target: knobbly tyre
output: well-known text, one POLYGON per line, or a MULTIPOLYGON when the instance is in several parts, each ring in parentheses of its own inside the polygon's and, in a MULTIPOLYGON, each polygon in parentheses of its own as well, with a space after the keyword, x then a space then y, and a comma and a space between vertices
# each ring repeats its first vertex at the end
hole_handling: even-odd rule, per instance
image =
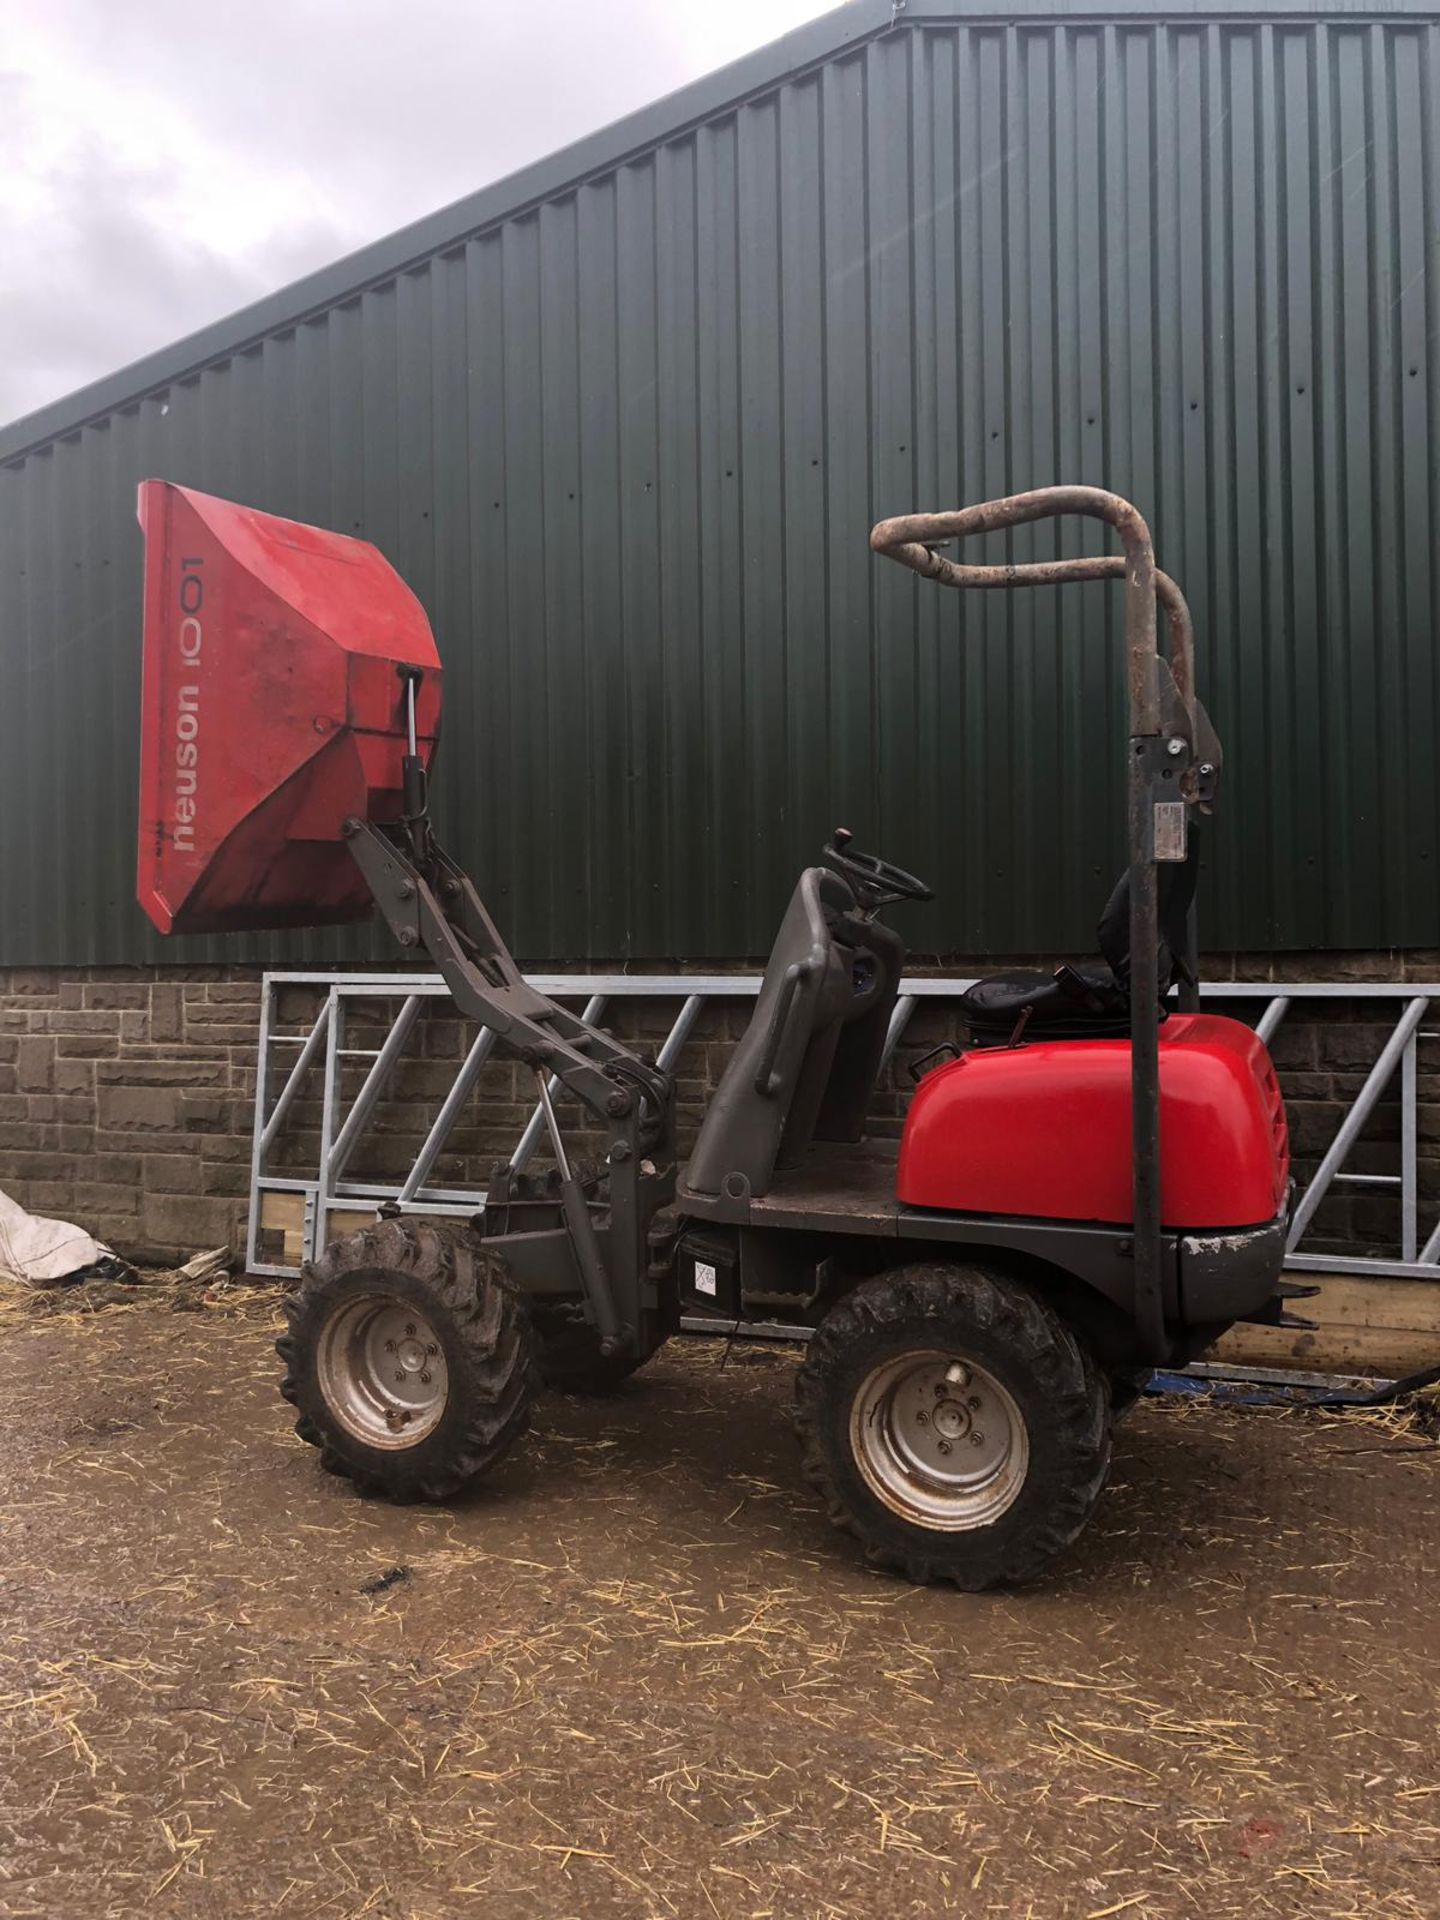
POLYGON ((813 1327, 796 1390, 805 1471, 872 1564, 977 1590, 1033 1578, 1076 1537, 1096 1505, 1109 1467, 1112 1422, 1152 1367, 1185 1363, 1236 1320, 1285 1321, 1281 1275, 1289 1192, 1286 1117, 1265 1045, 1243 1024, 1199 1012, 1193 932, 1198 817, 1214 806, 1221 751, 1195 690, 1191 618, 1135 507, 1100 489, 1062 486, 876 526, 872 549, 948 588, 1009 590, 1124 579, 1129 863, 1100 918, 1098 964, 981 980, 964 999, 972 1049, 922 1060, 900 1142, 865 1137, 906 955, 885 908, 932 897, 926 884, 837 831, 789 899, 754 1008, 682 1168, 677 1164, 671 1075, 526 983, 471 881, 436 842, 426 799, 440 716, 441 665, 421 606, 373 547, 152 480, 139 490, 147 550, 140 899, 162 932, 320 924, 380 910, 402 948, 430 957, 461 1012, 534 1073, 554 1167, 539 1177, 497 1168, 482 1214, 463 1228, 408 1212, 331 1243, 306 1265, 279 1346, 298 1433, 364 1492, 441 1502, 500 1460, 525 1430, 539 1379, 582 1390, 612 1388, 645 1363, 692 1307, 813 1327), (1117 532, 1121 555, 1005 567, 966 565, 937 550, 1000 527, 1078 513, 1117 532), (601 1145, 596 1159, 576 1157, 576 1132, 601 1145))

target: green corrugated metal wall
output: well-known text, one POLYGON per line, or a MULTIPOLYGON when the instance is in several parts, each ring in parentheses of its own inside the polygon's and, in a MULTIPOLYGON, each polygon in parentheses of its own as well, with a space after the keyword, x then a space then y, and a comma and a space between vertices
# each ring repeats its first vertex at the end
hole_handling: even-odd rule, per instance
MULTIPOLYGON (((763 951, 796 868, 837 820, 938 884, 943 900, 910 923, 924 949, 964 953, 1084 949, 1120 849, 1119 605, 1103 587, 965 602, 871 559, 865 535, 879 514, 953 505, 1059 479, 1101 482, 1136 499, 1196 608, 1203 687, 1230 755, 1205 912, 1209 945, 1258 949, 1438 945, 1436 576, 1437 222, 1437 21, 1419 12, 1065 16, 1050 6, 996 24, 941 5, 890 15, 868 0, 507 184, 381 248, 0 437, 0 962, 384 953, 368 937, 159 943, 132 904, 140 597, 134 482, 152 473, 375 540, 428 605, 450 673, 438 784, 442 824, 526 957, 731 957, 763 951)), ((1013 539, 1016 558, 1057 550, 1045 532, 1013 539)))

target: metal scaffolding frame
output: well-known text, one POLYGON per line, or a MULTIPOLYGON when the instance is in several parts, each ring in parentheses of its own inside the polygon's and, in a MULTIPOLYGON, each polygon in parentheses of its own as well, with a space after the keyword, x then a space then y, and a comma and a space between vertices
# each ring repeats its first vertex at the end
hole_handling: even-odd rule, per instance
MULTIPOLYGON (((278 971, 263 976, 246 1264, 253 1273, 290 1278, 324 1247, 332 1214, 365 1218, 382 1204, 465 1218, 485 1205, 485 1191, 430 1185, 432 1173, 494 1047, 495 1035, 483 1029, 471 1044, 406 1175, 390 1181, 346 1177, 349 1164, 427 1001, 449 998, 439 975, 278 971), (271 1157, 303 1085, 317 1064, 322 1070, 321 1128, 314 1169, 276 1171, 271 1157), (357 1001, 395 1004, 388 1030, 378 1048, 347 1045, 347 1014, 357 1001), (288 987, 321 992, 317 1017, 304 1031, 280 1031, 275 1020, 277 994, 288 987), (273 1195, 292 1211, 299 1258, 277 1262, 261 1259, 261 1238, 277 1208, 273 1195), (342 1096, 343 1063, 359 1058, 370 1062, 360 1087, 347 1103, 342 1096), (276 1096, 269 1092, 287 1055, 291 1062, 276 1096)), ((1293 983, 1217 982, 1202 986, 1203 1003, 1263 1005, 1255 1028, 1268 1044, 1292 1008, 1307 1000, 1363 1002, 1387 1008, 1393 1027, 1296 1206, 1286 1260, 1287 1269, 1440 1281, 1440 1219, 1421 1243, 1418 1182, 1418 1046, 1440 1033, 1423 1025, 1440 983, 1332 982, 1293 983), (1306 1253, 1301 1245, 1324 1198, 1339 1183, 1397 1192, 1401 1258, 1306 1253), (1401 1133, 1397 1172, 1348 1171, 1344 1164, 1399 1069, 1401 1133)), ((584 1022, 598 1025, 616 1000, 675 1002, 677 1012, 657 1055, 663 1069, 674 1069, 702 1011, 713 1000, 750 1000, 759 992, 759 973, 709 974, 535 974, 531 982, 548 996, 584 1000, 584 1022)), ((887 1063, 921 1002, 954 1000, 974 982, 960 977, 915 977, 905 981, 890 1023, 884 1057, 887 1063)), ((525 1166, 544 1133, 544 1109, 538 1101, 509 1158, 513 1169, 525 1166)))

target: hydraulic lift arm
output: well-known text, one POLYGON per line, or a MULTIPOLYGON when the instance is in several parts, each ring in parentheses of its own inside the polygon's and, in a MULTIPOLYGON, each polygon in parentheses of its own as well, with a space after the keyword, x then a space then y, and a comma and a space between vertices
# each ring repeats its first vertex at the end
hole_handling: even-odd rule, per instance
POLYGON ((349 847, 381 911, 401 946, 425 950, 442 975, 461 1014, 494 1031, 503 1045, 533 1071, 559 1178, 559 1200, 566 1233, 603 1354, 609 1355, 637 1340, 643 1304, 638 1294, 647 1263, 646 1234, 651 1216, 668 1198, 674 1180, 670 1077, 525 982, 469 879, 425 831, 424 864, 415 858, 416 821, 408 819, 397 828, 354 819, 346 822, 349 847), (562 1137, 550 1092, 551 1074, 577 1099, 607 1137, 608 1259, 587 1195, 562 1137))
POLYGON ((503 1045, 533 1071, 556 1165, 563 1222, 603 1354, 612 1354, 637 1338, 641 1308, 638 1291, 646 1265, 645 1233, 657 1203, 668 1197, 673 1159, 670 1077, 526 982, 468 876, 436 843, 428 819, 426 768, 415 750, 414 713, 422 673, 403 666, 409 742, 403 770, 405 805, 400 821, 386 826, 352 816, 343 826, 347 843, 376 903, 401 947, 426 951, 442 976, 460 1013, 494 1032, 503 1045), (606 1131, 610 1221, 608 1262, 583 1183, 575 1170, 556 1116, 549 1083, 551 1075, 586 1108, 596 1126, 606 1131))

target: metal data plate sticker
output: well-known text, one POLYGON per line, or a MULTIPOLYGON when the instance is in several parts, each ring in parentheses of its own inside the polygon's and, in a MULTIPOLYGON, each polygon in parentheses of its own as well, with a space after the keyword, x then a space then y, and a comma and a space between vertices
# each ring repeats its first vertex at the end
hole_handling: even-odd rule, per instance
POLYGON ((1180 863, 1186 859, 1187 845, 1187 810, 1184 801, 1157 801, 1153 808, 1153 858, 1158 862, 1180 863))
POLYGON ((717 1295, 717 1271, 714 1265, 696 1260, 694 1267, 694 1285, 696 1292, 713 1297, 717 1295))

